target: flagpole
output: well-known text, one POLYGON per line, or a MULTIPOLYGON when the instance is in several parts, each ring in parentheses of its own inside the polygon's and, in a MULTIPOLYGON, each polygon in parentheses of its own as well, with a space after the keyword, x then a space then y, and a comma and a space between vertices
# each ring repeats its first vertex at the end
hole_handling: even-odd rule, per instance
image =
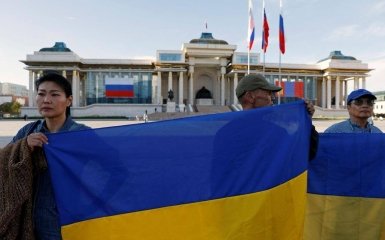
MULTIPOLYGON (((281 50, 279 50, 279 85, 281 88, 282 84, 281 71, 281 50)), ((281 102, 281 94, 278 94, 278 106, 281 102)))
POLYGON ((263 74, 265 77, 265 53, 264 51, 263 58, 263 74))
POLYGON ((247 42, 248 56, 247 73, 249 76, 250 72, 250 41, 249 43, 250 39, 250 13, 251 3, 250 5, 251 0, 248 0, 248 16, 249 14, 248 19, 249 23, 248 24, 248 31, 247 42))
POLYGON ((264 19, 265 15, 265 0, 263 0, 262 3, 263 4, 262 9, 262 30, 263 28, 262 35, 262 49, 264 53, 263 54, 263 74, 265 77, 265 53, 266 53, 264 44, 266 44, 265 41, 265 34, 264 30, 265 31, 264 27, 265 17, 264 19))
POLYGON ((250 49, 248 46, 248 59, 247 72, 248 76, 250 73, 250 49))
MULTIPOLYGON (((282 87, 282 82, 281 65, 281 55, 285 53, 285 43, 284 30, 282 12, 282 0, 280 0, 280 7, 279 26, 279 86, 282 87)), ((281 94, 279 94, 278 97, 278 104, 282 103, 281 102, 281 94)))

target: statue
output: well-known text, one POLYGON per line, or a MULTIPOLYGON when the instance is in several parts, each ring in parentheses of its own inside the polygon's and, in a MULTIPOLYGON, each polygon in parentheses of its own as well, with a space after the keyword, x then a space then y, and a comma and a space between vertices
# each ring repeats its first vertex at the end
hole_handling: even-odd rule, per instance
POLYGON ((170 89, 168 92, 168 97, 170 101, 172 101, 174 97, 174 94, 172 90, 170 89))
POLYGON ((212 99, 212 96, 210 91, 203 86, 200 90, 199 89, 196 95, 196 99, 212 99))

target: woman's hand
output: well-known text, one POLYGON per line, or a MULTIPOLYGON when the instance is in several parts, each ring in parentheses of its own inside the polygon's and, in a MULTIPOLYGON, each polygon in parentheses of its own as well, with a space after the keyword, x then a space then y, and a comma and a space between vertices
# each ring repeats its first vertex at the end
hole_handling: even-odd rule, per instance
POLYGON ((36 148, 34 147, 42 147, 44 143, 45 144, 48 144, 48 140, 47 136, 42 133, 33 133, 29 135, 28 134, 27 141, 28 145, 31 151, 32 151, 36 148))

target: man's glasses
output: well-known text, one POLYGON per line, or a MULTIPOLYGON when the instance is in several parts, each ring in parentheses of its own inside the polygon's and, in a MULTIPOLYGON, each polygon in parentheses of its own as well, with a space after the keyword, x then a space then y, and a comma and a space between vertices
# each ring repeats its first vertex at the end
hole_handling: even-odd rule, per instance
POLYGON ((357 106, 361 106, 365 103, 369 106, 373 106, 374 104, 374 100, 370 99, 354 99, 356 100, 352 100, 352 103, 357 106))

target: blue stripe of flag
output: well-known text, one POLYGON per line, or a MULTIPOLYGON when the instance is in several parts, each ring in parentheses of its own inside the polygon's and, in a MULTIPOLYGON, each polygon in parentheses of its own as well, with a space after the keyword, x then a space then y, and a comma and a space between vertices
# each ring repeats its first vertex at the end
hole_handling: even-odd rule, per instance
POLYGON ((73 132, 64 132, 49 135, 49 143, 44 148, 47 157, 62 225, 99 217, 222 198, 266 190, 279 185, 303 173, 307 167, 309 138, 302 136, 310 136, 310 121, 302 101, 278 106, 247 111, 217 114, 173 120, 73 132))
POLYGON ((385 134, 370 134, 342 133, 329 134, 320 134, 318 151, 315 159, 310 162, 308 174, 308 192, 316 194, 342 196, 360 197, 385 198, 385 158, 384 154, 385 144, 385 134))
POLYGON ((132 90, 134 89, 133 85, 105 85, 106 90, 132 90))

